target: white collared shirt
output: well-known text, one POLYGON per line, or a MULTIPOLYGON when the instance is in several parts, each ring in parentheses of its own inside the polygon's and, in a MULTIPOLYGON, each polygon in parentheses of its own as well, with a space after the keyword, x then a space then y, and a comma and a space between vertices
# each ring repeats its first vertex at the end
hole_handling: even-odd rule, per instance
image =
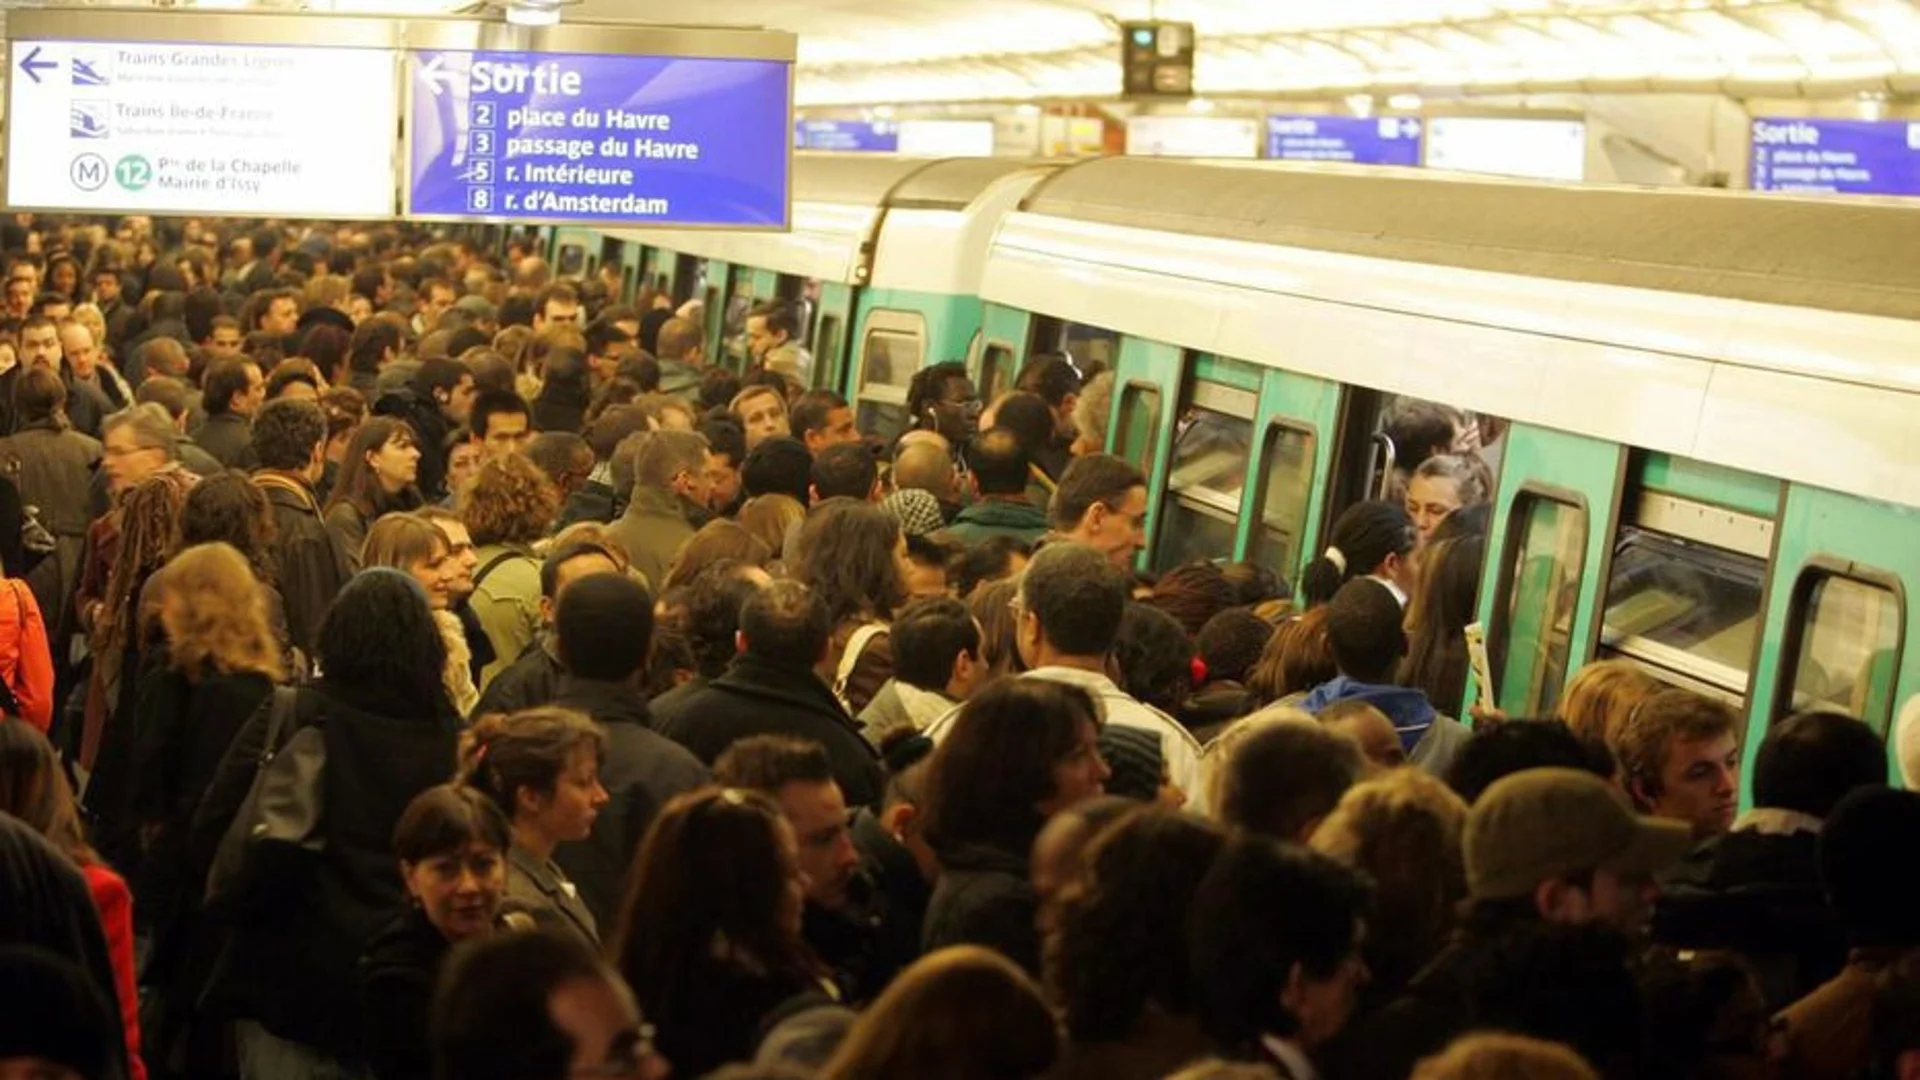
MULTIPOLYGON (((1190 732, 1175 719, 1127 694, 1104 674, 1055 665, 1032 669, 1021 676, 1077 686, 1086 691, 1103 711, 1106 723, 1148 730, 1160 735, 1163 757, 1170 780, 1190 795, 1200 789, 1200 745, 1190 732)), ((957 706, 929 726, 924 733, 936 743, 943 739, 960 710, 957 706)))
POLYGON ((1290 1040, 1270 1035, 1262 1035, 1261 1040, 1264 1049, 1280 1063, 1291 1080, 1319 1080, 1319 1074, 1308 1057, 1290 1040))
POLYGON ((1398 584, 1391 579, 1380 575, 1366 575, 1371 579, 1379 583, 1389 590, 1404 610, 1409 602, 1409 596, 1398 584))

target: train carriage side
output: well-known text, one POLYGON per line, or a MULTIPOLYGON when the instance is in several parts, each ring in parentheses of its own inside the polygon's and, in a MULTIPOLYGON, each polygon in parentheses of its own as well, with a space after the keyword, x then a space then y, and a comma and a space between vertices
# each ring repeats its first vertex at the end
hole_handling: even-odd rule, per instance
POLYGON ((1110 443, 1150 473, 1149 567, 1163 569, 1195 557, 1255 558, 1291 579, 1320 550, 1337 511, 1393 486, 1382 417, 1407 400, 1443 403, 1479 420, 1498 477, 1478 610, 1495 646, 1498 702, 1513 715, 1548 715, 1574 669, 1597 656, 1623 656, 1664 680, 1735 701, 1746 713, 1749 756, 1767 725, 1798 707, 1837 707, 1886 732, 1898 703, 1920 691, 1920 641, 1905 586, 1920 582, 1920 483, 1909 422, 1920 381, 1901 361, 1920 344, 1920 270, 1898 257, 1920 238, 1920 214, 1886 206, 1545 186, 1376 172, 1111 159, 1056 173, 1000 229, 985 274, 984 346, 1026 351, 1063 336, 1100 344, 1118 374, 1110 443))

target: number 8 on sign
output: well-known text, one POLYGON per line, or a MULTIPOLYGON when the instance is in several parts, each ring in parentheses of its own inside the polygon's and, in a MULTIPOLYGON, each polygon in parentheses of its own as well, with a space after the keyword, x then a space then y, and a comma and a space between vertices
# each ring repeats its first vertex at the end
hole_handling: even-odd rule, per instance
POLYGON ((470 188, 468 195, 468 209, 483 212, 491 209, 491 193, 489 188, 470 188))

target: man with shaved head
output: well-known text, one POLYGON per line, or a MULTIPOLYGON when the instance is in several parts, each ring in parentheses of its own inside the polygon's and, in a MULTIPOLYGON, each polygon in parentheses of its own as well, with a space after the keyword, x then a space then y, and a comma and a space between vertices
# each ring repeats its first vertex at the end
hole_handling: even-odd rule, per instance
POLYGON ((1046 508, 1036 505, 1027 494, 1030 462, 1025 446, 1013 432, 1004 428, 990 428, 975 436, 966 451, 970 483, 976 500, 958 513, 945 535, 964 546, 974 546, 994 537, 1005 536, 1031 546, 1047 533, 1049 527, 1046 508))

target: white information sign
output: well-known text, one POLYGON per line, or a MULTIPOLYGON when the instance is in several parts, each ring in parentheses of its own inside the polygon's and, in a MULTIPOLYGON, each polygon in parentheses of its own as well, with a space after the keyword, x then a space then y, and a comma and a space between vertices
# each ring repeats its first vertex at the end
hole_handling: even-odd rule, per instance
POLYGON ((397 98, 396 52, 382 49, 277 46, 15 40, 11 45, 7 111, 6 202, 20 208, 211 213, 240 216, 383 217, 394 214, 397 98))
POLYGON ((1433 117, 1427 121, 1426 166, 1433 168, 1551 180, 1581 181, 1585 177, 1586 151, 1585 123, 1579 120, 1471 117, 1433 117))

